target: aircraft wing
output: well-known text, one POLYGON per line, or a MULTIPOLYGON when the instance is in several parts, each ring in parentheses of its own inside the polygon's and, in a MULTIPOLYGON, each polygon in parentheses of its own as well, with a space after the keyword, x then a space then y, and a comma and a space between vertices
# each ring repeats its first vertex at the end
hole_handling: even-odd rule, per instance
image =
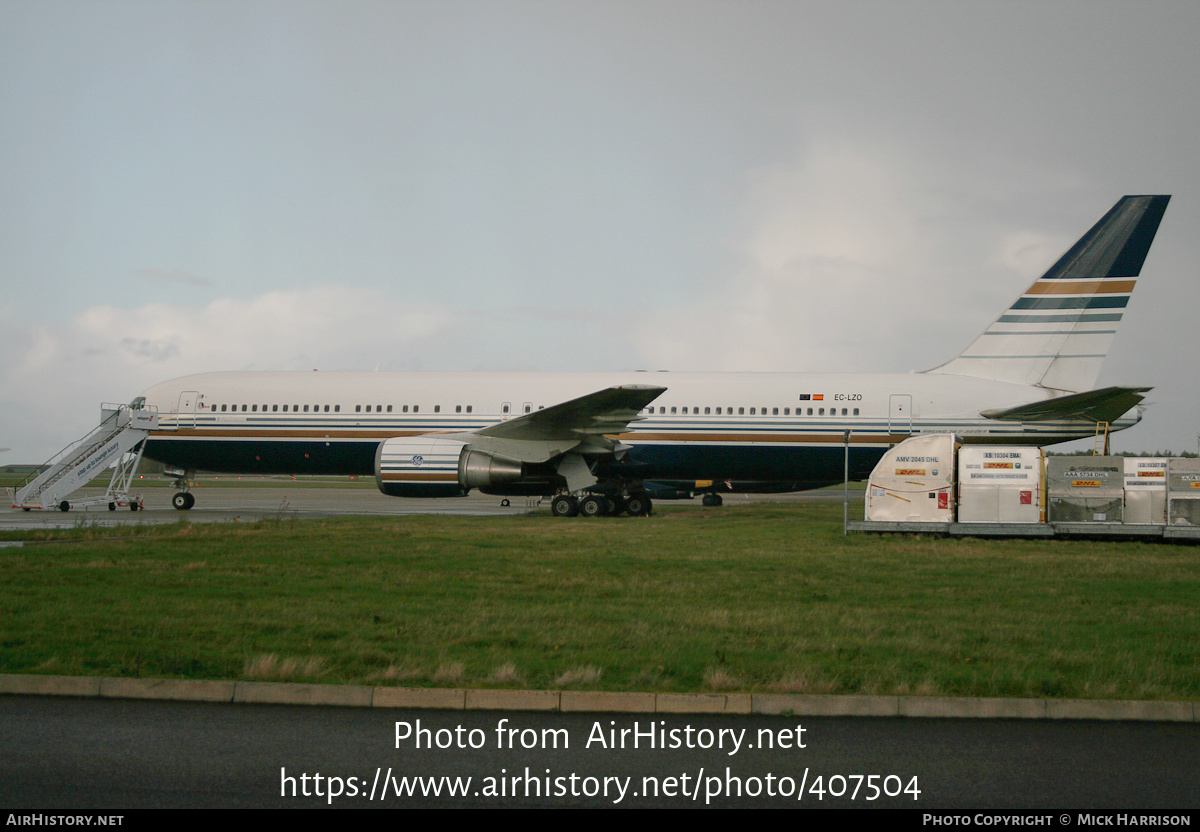
POLYGON ((648 404, 665 391, 666 387, 647 385, 625 385, 609 388, 539 410, 475 431, 477 435, 507 440, 558 441, 578 442, 588 438, 624 432, 630 423, 641 418, 638 414, 648 404))
POLYGON ((981 410, 981 415, 988 419, 1023 421, 1084 420, 1091 422, 1113 422, 1143 400, 1145 393, 1153 388, 1147 387, 1108 387, 1101 389, 1068 395, 1047 400, 1005 409, 981 410))

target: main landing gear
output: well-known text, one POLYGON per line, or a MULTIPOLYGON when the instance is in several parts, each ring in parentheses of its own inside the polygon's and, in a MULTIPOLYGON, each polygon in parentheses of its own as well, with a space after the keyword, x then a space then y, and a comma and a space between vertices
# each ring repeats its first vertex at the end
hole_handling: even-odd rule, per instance
POLYGON ((652 510, 652 500, 644 493, 636 493, 624 496, 612 496, 596 493, 586 493, 577 497, 569 494, 558 494, 551 500, 551 513, 557 517, 570 517, 581 516, 590 518, 626 514, 630 516, 648 516, 652 510))

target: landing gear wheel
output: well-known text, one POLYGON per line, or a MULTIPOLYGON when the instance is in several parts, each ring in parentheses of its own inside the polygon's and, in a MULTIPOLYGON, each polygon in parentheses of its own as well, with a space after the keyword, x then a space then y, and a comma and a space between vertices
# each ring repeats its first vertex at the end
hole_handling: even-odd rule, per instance
POLYGON ((608 511, 609 501, 601 495, 588 495, 579 502, 579 512, 582 516, 590 518, 604 516, 608 511))
POLYGON ((718 507, 723 505, 723 499, 720 494, 709 493, 704 495, 702 502, 703 506, 708 507, 718 507))
POLYGON ((58 507, 60 511, 64 512, 68 512, 70 509, 70 503, 65 500, 60 503, 58 507))
POLYGON ((177 492, 172 498, 172 504, 175 509, 180 510, 189 510, 195 505, 195 497, 189 492, 177 492))
POLYGON ((501 507, 509 507, 511 504, 509 499, 505 498, 503 500, 502 498, 501 503, 500 502, 501 507))
POLYGON ((652 502, 649 497, 641 495, 635 495, 628 498, 626 502, 626 510, 630 516, 644 516, 649 515, 652 507, 652 502))
POLYGON ((573 517, 578 515, 579 511, 579 506, 575 498, 565 495, 558 495, 552 499, 551 506, 552 514, 557 517, 573 517))
POLYGON ((138 511, 140 506, 136 503, 130 503, 129 507, 131 511, 138 511))
POLYGON ((108 505, 108 510, 111 511, 115 511, 117 507, 116 503, 111 501, 108 505))

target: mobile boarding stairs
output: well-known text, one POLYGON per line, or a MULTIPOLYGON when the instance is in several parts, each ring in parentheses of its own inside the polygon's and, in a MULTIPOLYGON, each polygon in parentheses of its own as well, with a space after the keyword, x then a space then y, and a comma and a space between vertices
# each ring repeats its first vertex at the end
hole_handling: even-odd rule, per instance
POLYGON ((110 511, 126 506, 135 511, 142 507, 142 495, 129 493, 129 488, 144 449, 143 441, 151 431, 158 427, 158 412, 147 409, 135 409, 130 406, 104 403, 101 407, 101 424, 82 439, 69 445, 43 465, 22 486, 7 489, 13 506, 24 510, 57 508, 65 512, 74 507, 106 504, 110 511), (115 463, 105 494, 71 500, 69 496, 83 487, 115 463))

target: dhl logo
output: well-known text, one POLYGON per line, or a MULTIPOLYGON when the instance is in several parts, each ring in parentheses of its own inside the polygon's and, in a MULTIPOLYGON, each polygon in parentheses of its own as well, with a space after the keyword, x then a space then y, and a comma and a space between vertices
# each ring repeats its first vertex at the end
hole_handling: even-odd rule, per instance
POLYGON ((1072 480, 1072 487, 1100 487, 1102 483, 1098 480, 1072 480))
POLYGON ((895 469, 895 476, 925 476, 926 472, 926 469, 908 468, 903 469, 895 469))

